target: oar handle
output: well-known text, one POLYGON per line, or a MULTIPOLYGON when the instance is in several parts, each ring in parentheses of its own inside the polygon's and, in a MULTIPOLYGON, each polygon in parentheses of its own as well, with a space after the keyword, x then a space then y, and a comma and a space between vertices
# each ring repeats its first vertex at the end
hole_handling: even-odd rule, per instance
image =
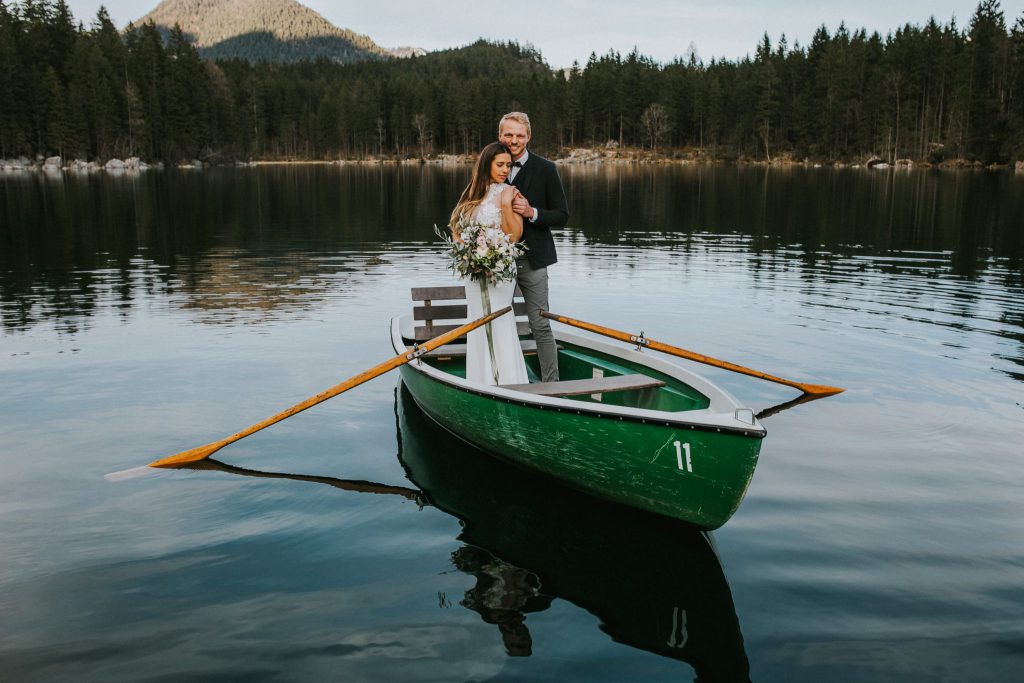
POLYGON ((511 311, 511 305, 506 307, 429 340, 409 351, 404 352, 295 405, 222 440, 182 452, 150 463, 149 467, 171 467, 204 459, 226 446, 329 399, 430 352, 511 311))
POLYGON ((845 390, 835 387, 802 383, 789 380, 687 350, 647 338, 642 334, 636 335, 595 324, 544 311, 540 314, 547 318, 575 327, 593 332, 643 347, 663 352, 668 354, 785 385, 799 389, 805 394, 820 397, 837 394, 845 390))

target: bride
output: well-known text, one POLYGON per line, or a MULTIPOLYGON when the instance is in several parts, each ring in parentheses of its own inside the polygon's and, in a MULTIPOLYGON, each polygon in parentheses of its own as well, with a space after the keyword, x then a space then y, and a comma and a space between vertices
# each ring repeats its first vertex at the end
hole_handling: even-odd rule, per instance
MULTIPOLYGON (((495 141, 481 151, 469 183, 462 193, 449 222, 454 240, 462 242, 457 226, 466 222, 499 229, 514 243, 523 236, 523 218, 512 210, 512 201, 518 190, 505 182, 512 168, 512 159, 509 148, 495 141)), ((492 385, 524 384, 529 382, 514 315, 510 312, 468 334, 467 347, 466 378, 471 381, 492 385)), ((465 280, 469 320, 475 319, 511 304, 516 283, 513 258, 509 278, 494 284, 486 278, 465 280)))

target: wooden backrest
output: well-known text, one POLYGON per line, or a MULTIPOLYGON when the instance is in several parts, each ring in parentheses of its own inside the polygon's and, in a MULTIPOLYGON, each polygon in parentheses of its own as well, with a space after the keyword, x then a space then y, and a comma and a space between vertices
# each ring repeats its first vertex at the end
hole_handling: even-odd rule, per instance
MULTIPOLYGON (((413 319, 425 323, 414 327, 414 337, 416 341, 424 341, 451 330, 467 322, 468 309, 464 286, 445 286, 441 287, 412 287, 411 294, 414 302, 413 319), (438 321, 455 321, 446 323, 439 324, 438 321)), ((513 299, 513 314, 518 317, 526 315, 526 307, 522 299, 522 293, 517 284, 513 299)), ((523 335, 530 333, 528 320, 517 320, 518 334, 523 335)))

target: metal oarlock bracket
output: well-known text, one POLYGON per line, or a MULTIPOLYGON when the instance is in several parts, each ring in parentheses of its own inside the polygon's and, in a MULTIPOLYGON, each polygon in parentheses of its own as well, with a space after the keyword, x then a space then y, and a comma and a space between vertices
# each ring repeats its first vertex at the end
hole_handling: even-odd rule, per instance
POLYGON ((417 364, 422 364, 420 357, 426 353, 425 349, 421 348, 419 344, 414 342, 413 351, 407 354, 405 358, 409 361, 416 360, 417 364))
POLYGON ((639 336, 634 335, 630 335, 630 342, 637 344, 637 351, 642 351, 642 347, 649 346, 649 342, 644 335, 644 331, 641 331, 639 336))

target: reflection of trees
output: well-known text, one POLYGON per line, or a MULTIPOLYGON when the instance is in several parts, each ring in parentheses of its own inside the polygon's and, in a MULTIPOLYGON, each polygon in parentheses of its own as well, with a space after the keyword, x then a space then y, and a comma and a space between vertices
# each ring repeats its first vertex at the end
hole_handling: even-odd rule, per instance
MULTIPOLYGON (((36 175, 0 177, 0 326, 10 330, 26 329, 46 319, 72 334, 102 309, 129 314, 141 295, 186 295, 185 307, 203 312, 206 321, 268 315, 270 311, 311 309, 374 263, 372 259, 391 249, 432 241, 431 224, 443 222, 469 174, 469 167, 354 165, 346 166, 282 166, 183 173, 173 170, 115 177, 106 174, 50 179, 36 175)), ((898 172, 788 168, 638 165, 561 167, 575 228, 559 232, 558 242, 573 250, 593 245, 621 247, 618 264, 630 268, 663 268, 702 253, 727 253, 742 260, 763 286, 775 275, 796 271, 825 288, 834 277, 906 275, 917 280, 952 274, 974 282, 996 271, 1009 287, 1020 287, 1024 276, 1024 208, 1019 179, 1007 174, 898 172), (864 257, 897 256, 915 250, 933 255, 927 264, 864 257)))
POLYGON ((396 244, 432 240, 431 225, 444 221, 469 171, 465 168, 357 166, 287 166, 253 169, 211 169, 201 173, 161 172, 116 176, 105 174, 48 179, 37 175, 0 177, 0 327, 20 331, 51 320, 63 331, 74 333, 99 311, 113 308, 127 314, 142 294, 187 295, 186 307, 214 313, 203 320, 222 320, 226 314, 262 315, 271 310, 311 308, 324 298, 315 292, 344 286, 348 272, 353 277, 382 261, 378 257, 396 244), (336 261, 323 258, 341 253, 347 257, 336 261))
POLYGON ((1006 294, 1024 286, 1024 215, 1024 183, 1013 175, 1002 173, 941 173, 839 169, 639 165, 634 167, 582 166, 564 168, 565 183, 572 202, 572 224, 580 228, 560 234, 560 242, 581 253, 600 244, 602 259, 593 261, 595 270, 614 256, 616 268, 662 274, 702 268, 749 273, 755 289, 778 291, 796 289, 807 306, 852 306, 869 315, 896 316, 956 328, 986 327, 976 321, 996 322, 1020 310, 1006 294))
MULTIPOLYGON (((1017 380, 1024 381, 1024 310, 1004 313, 999 321, 1009 329, 1005 334, 1007 338, 1011 339, 1017 343, 1017 355, 1000 355, 1002 359, 1009 361, 1021 369, 1020 371, 1008 370, 1003 372, 1017 380)), ((1024 299, 1024 291, 1019 291, 1018 296, 1024 299)))
POLYGON ((897 172, 869 171, 865 169, 825 169, 704 166, 597 166, 561 167, 572 210, 571 225, 578 226, 587 242, 628 245, 630 240, 642 237, 646 246, 678 246, 686 234, 735 234, 752 238, 751 250, 787 248, 813 259, 816 252, 878 254, 908 250, 951 252, 956 274, 976 276, 979 264, 991 254, 1024 257, 1024 241, 1015 226, 1024 221, 1024 204, 1014 190, 1021 182, 1008 174, 897 172))
POLYGON ((98 269, 94 272, 48 273, 41 277, 44 283, 31 286, 28 293, 22 294, 8 284, 3 289, 3 328, 21 331, 45 320, 52 320, 62 332, 74 334, 94 315, 104 309, 118 309, 126 315, 140 297, 158 293, 178 303, 182 309, 198 312, 199 323, 235 323, 241 320, 264 320, 279 314, 312 309, 364 272, 387 263, 385 259, 360 257, 346 262, 325 264, 317 254, 299 251, 273 256, 254 256, 235 249, 214 249, 195 259, 177 259, 177 270, 171 273, 152 262, 135 259, 129 269, 98 269))

